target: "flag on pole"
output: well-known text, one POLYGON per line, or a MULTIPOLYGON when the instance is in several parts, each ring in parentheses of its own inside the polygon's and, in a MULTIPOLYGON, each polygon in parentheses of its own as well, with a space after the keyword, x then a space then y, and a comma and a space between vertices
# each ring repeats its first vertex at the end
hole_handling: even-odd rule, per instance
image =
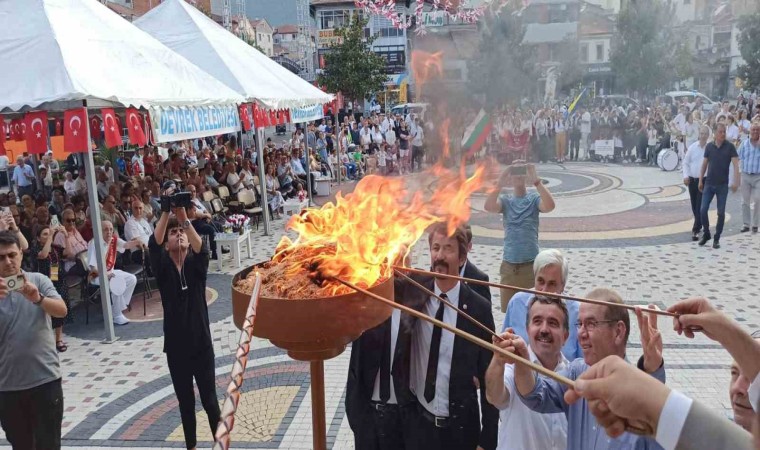
POLYGON ((85 108, 79 108, 75 109, 64 111, 64 124, 63 128, 64 142, 64 151, 71 153, 83 153, 88 151, 86 113, 85 108))
POLYGON ((103 118, 104 130, 106 148, 112 148, 123 144, 117 121, 116 120, 114 110, 110 108, 105 108, 101 110, 103 118))
POLYGON ((586 92, 588 90, 584 87, 583 89, 574 100, 571 104, 568 109, 568 113, 573 113, 579 101, 586 92))
POLYGON ((466 152, 466 156, 469 157, 481 149, 485 143, 488 136, 492 129, 492 121, 482 108, 471 124, 466 128, 462 142, 462 150, 466 152))

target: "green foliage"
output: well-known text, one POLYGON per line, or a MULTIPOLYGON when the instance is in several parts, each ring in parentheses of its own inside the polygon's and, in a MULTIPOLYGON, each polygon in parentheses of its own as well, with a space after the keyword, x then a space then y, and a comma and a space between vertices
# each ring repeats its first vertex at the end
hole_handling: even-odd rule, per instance
POLYGON ((325 67, 323 73, 318 76, 318 83, 330 92, 342 92, 345 97, 352 100, 368 99, 373 95, 382 91, 387 78, 385 74, 386 60, 381 56, 371 51, 371 46, 375 39, 374 35, 366 38, 364 30, 368 20, 354 16, 348 26, 335 31, 336 35, 342 39, 342 43, 331 46, 329 52, 325 54, 325 67))
POLYGON ((500 14, 482 19, 481 35, 478 54, 470 60, 468 68, 469 90, 473 93, 485 98, 487 105, 494 106, 516 101, 527 95, 534 88, 538 73, 533 50, 521 44, 525 30, 517 16, 506 9, 500 14))
POLYGON ((675 11, 673 5, 660 0, 638 0, 634 2, 628 2, 618 15, 617 22, 618 35, 612 46, 611 64, 621 86, 642 93, 649 93, 659 89, 667 89, 674 81, 678 81, 691 75, 691 54, 681 37, 675 33, 671 21, 675 11))
POLYGON ((738 40, 739 51, 745 63, 737 68, 737 75, 742 79, 745 89, 756 89, 760 88, 760 13, 744 16, 739 19, 738 27, 739 31, 738 40))

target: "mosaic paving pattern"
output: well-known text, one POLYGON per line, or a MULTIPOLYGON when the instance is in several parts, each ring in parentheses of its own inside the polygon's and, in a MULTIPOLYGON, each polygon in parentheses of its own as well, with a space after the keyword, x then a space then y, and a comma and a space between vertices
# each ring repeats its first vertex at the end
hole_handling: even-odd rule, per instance
MULTIPOLYGON (((556 246, 566 252, 571 264, 568 290, 579 295, 599 285, 614 287, 631 304, 655 303, 665 307, 686 296, 706 295, 751 330, 760 329, 760 290, 754 282, 760 272, 760 235, 737 234, 739 196, 729 196, 729 215, 722 249, 702 248, 689 240, 689 227, 681 226, 690 214, 677 174, 646 168, 582 164, 542 165, 539 170, 557 196, 558 212, 541 219, 542 247, 556 246), (644 237, 621 237, 613 233, 628 229, 645 229, 659 231, 644 237), (617 201, 614 213, 604 202, 617 201), (586 239, 584 232, 594 232, 596 239, 586 239)), ((181 425, 164 355, 161 320, 133 323, 115 330, 120 339, 112 344, 100 344, 103 333, 99 307, 91 307, 91 323, 85 326, 82 313, 65 331, 70 350, 61 356, 65 399, 63 433, 65 448, 184 448, 181 425)), ((256 339, 253 344, 233 439, 233 448, 312 449, 308 364, 291 360, 267 341, 256 339)), ((690 341, 673 334, 667 321, 660 321, 664 336, 668 384, 726 414, 730 411, 728 389, 730 357, 717 345, 702 336, 690 341)), ((226 260, 223 273, 212 271, 208 279, 209 293, 217 298, 209 304, 219 400, 227 382, 239 334, 231 319, 230 278, 237 270, 226 260)), ((351 348, 325 364, 326 406, 329 448, 353 449, 353 438, 345 418, 343 404, 347 367, 351 348)), ((475 199, 473 224, 483 232, 476 237, 471 260, 496 281, 502 254, 500 234, 487 235, 501 230, 500 216, 482 212, 482 199, 475 199)), ((274 221, 272 236, 264 236, 261 228, 254 236, 253 258, 243 261, 243 267, 268 258, 283 232, 284 221, 274 221)), ((204 413, 198 401, 199 448, 209 448, 211 438, 204 413)), ((415 266, 426 267, 430 258, 425 245, 417 245, 412 255, 415 266)), ((631 359, 638 357, 641 351, 634 322, 629 349, 631 359)), ((503 313, 493 310, 496 324, 503 322, 503 313)), ((142 299, 135 301, 138 316, 142 316, 142 299)), ((0 430, 0 449, 8 448, 3 435, 0 430)), ((497 290, 493 290, 495 306, 499 304, 497 290)))

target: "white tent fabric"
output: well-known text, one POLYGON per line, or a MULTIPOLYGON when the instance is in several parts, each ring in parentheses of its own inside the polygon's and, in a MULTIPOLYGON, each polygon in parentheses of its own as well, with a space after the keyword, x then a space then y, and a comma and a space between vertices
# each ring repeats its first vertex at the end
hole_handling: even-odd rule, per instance
POLYGON ((299 108, 331 102, 333 96, 325 93, 269 58, 216 23, 194 7, 182 0, 167 0, 136 21, 135 25, 148 33, 245 97, 248 101, 255 101, 270 109, 299 108))
POLYGON ((96 99, 133 107, 222 105, 243 102, 244 98, 223 84, 95 0, 1 0, 0 6, 0 54, 4 55, 3 69, 0 73, 0 109, 17 111, 55 102, 96 99))

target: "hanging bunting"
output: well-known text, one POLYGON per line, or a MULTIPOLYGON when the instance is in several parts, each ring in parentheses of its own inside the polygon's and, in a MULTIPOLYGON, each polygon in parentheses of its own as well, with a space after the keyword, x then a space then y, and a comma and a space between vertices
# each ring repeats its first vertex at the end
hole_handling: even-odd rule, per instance
POLYGON ((64 151, 71 153, 83 153, 88 151, 86 116, 86 112, 85 108, 78 108, 76 109, 68 110, 64 112, 63 134, 64 138, 64 151))
POLYGON ((144 147, 147 143, 146 137, 142 127, 142 122, 140 114, 138 110, 134 108, 128 108, 126 112, 128 136, 131 143, 140 147, 144 147))
POLYGON ((26 131, 26 136, 27 152, 34 154, 43 154, 47 152, 48 148, 48 129, 47 112, 43 111, 28 112, 25 117, 26 131))
POLYGON ((103 120, 105 141, 107 148, 112 148, 123 144, 115 114, 113 109, 109 108, 105 108, 101 110, 103 120))

